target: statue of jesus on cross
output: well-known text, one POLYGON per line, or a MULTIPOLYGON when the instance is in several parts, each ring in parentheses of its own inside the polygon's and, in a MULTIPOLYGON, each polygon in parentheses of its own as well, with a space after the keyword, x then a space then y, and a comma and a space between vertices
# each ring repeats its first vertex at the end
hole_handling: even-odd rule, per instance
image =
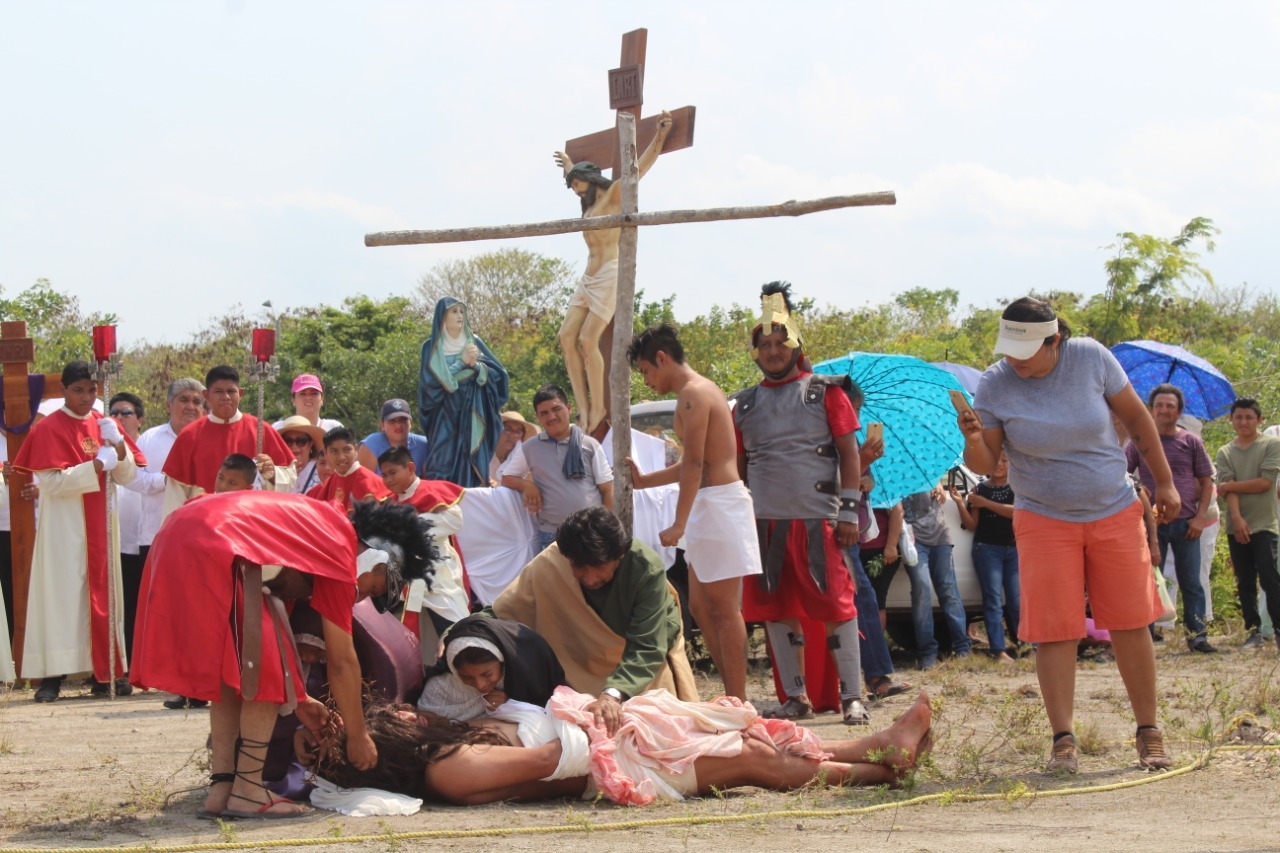
MULTIPOLYGON (((608 412, 604 375, 604 361, 599 344, 600 338, 616 311, 620 228, 582 231, 589 253, 586 270, 570 303, 558 335, 565 359, 581 427, 585 433, 592 434, 608 412)), ((556 164, 562 167, 566 185, 580 197, 584 218, 621 213, 621 182, 609 179, 598 166, 586 160, 575 164, 566 152, 555 152, 556 164)), ((639 176, 643 177, 656 161, 673 124, 670 112, 663 111, 659 120, 657 133, 638 160, 639 176)))

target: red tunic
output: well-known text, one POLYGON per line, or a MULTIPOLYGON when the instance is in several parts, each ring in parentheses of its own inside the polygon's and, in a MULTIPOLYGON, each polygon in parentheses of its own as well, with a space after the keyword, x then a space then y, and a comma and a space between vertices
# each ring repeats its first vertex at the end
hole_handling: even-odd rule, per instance
POLYGON ((417 487, 412 496, 406 499, 401 496, 396 496, 397 502, 413 506, 420 513, 438 512, 451 506, 461 500, 464 494, 464 488, 448 481, 419 479, 417 483, 417 487))
MULTIPOLYGON (((109 599, 106 524, 105 473, 98 472, 98 491, 82 494, 87 577, 89 591, 91 651, 95 679, 103 682, 110 680, 109 645, 109 599)), ((70 469, 93 459, 102 445, 96 415, 81 419, 72 416, 59 409, 33 426, 13 462, 17 469, 33 472, 70 469)), ((124 669, 117 663, 115 675, 120 676, 124 669)), ((77 594, 76 590, 67 590, 66 594, 77 594)), ((40 571, 40 566, 33 566, 33 570, 40 571)))
MULTIPOLYGON (((240 689, 240 621, 245 618, 262 619, 263 652, 257 701, 285 703, 284 673, 273 627, 265 603, 260 614, 244 615, 242 575, 232 569, 236 556, 260 565, 285 565, 314 577, 310 606, 323 617, 350 634, 355 596, 355 532, 346 517, 331 505, 294 494, 259 491, 238 491, 210 495, 176 509, 166 520, 150 548, 140 591, 131 680, 136 686, 156 688, 198 699, 217 700, 222 682, 240 689)), ((297 697, 306 693, 299 672, 290 667, 297 697)))
MULTIPOLYGON (((235 423, 216 423, 205 416, 191 423, 180 432, 164 464, 163 473, 168 477, 185 485, 198 487, 211 494, 214 490, 218 472, 227 456, 233 453, 240 453, 252 458, 256 456, 257 418, 244 413, 235 423)), ((283 467, 291 464, 294 458, 284 441, 270 425, 264 425, 263 452, 269 455, 277 466, 283 467)))
POLYGON ((354 471, 345 475, 332 474, 323 482, 306 492, 307 497, 327 502, 334 502, 350 510, 354 501, 376 500, 380 502, 392 497, 392 493, 385 485, 380 476, 358 464, 354 471))

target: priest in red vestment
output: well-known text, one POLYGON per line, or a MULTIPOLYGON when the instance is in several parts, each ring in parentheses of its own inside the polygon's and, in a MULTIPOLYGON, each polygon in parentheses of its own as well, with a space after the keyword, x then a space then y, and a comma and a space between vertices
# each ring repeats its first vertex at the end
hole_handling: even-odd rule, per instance
POLYGON ((321 616, 331 690, 346 729, 348 758, 358 767, 373 767, 379 756, 364 727, 361 705, 361 674, 351 637, 352 606, 367 595, 398 599, 408 581, 430 578, 437 553, 425 527, 412 511, 393 505, 359 504, 351 521, 333 505, 298 495, 259 491, 235 491, 210 495, 174 510, 154 540, 143 577, 132 679, 135 684, 211 701, 212 775, 203 817, 288 817, 306 813, 307 808, 272 796, 261 783, 262 765, 276 716, 294 705, 300 721, 317 731, 328 718, 322 704, 307 696, 283 602, 304 597, 321 616))
MULTIPOLYGON (((58 698, 64 674, 93 670, 96 694, 107 694, 111 680, 124 674, 124 637, 121 622, 111 625, 109 610, 111 576, 108 566, 109 550, 119 545, 108 541, 106 506, 106 475, 123 484, 136 477, 135 456, 115 420, 95 417, 93 407, 99 389, 90 364, 76 360, 63 369, 64 405, 32 427, 13 463, 16 469, 32 472, 39 477, 38 520, 27 603, 27 617, 21 677, 43 680, 34 697, 36 702, 53 702, 58 698), (109 662, 110 635, 115 629, 118 657, 109 662)), ((123 617, 123 589, 117 576, 115 594, 123 617)), ((17 499, 33 500, 37 493, 30 484, 17 499)))
POLYGON ((213 492, 217 475, 223 461, 232 453, 241 453, 257 460, 265 489, 283 492, 291 491, 296 475, 293 455, 277 432, 269 425, 263 425, 263 454, 257 454, 256 442, 258 419, 239 410, 241 392, 239 372, 234 368, 226 365, 212 368, 206 376, 204 396, 210 413, 186 426, 179 434, 164 464, 163 471, 167 479, 164 509, 166 515, 195 495, 213 492))
POLYGON ((379 475, 359 464, 358 457, 359 446, 353 434, 348 428, 339 426, 329 430, 324 437, 324 453, 331 472, 329 478, 306 492, 309 497, 342 505, 349 511, 355 502, 371 500, 381 502, 392 497, 392 491, 387 488, 379 475))

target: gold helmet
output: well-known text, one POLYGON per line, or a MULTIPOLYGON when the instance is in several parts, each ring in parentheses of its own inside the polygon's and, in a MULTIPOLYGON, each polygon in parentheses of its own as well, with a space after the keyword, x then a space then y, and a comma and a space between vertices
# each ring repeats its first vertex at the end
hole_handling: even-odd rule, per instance
POLYGON ((761 315, 751 334, 751 356, 753 360, 758 359, 757 345, 760 334, 770 334, 774 326, 782 326, 786 332, 785 345, 792 349, 800 348, 803 344, 798 323, 793 313, 793 307, 790 301, 790 283, 775 281, 762 286, 761 305, 761 315))

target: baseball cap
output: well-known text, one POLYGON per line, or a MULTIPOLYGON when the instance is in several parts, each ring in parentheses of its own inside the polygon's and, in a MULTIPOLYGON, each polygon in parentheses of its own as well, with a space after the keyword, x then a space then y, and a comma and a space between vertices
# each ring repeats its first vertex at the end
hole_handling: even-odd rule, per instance
POLYGON ((291 394, 296 394, 305 389, 312 389, 323 392, 323 388, 318 377, 311 374, 303 374, 296 377, 292 383, 291 394))
POLYGON ((385 421, 401 417, 408 418, 412 418, 410 406, 405 400, 396 398, 386 401, 383 405, 381 411, 381 420, 385 421))
POLYGON ((1007 355, 1018 360, 1028 359, 1040 349, 1046 338, 1058 333, 1059 328, 1057 319, 1040 322, 1026 322, 1000 318, 999 333, 992 353, 998 355, 1007 355))

